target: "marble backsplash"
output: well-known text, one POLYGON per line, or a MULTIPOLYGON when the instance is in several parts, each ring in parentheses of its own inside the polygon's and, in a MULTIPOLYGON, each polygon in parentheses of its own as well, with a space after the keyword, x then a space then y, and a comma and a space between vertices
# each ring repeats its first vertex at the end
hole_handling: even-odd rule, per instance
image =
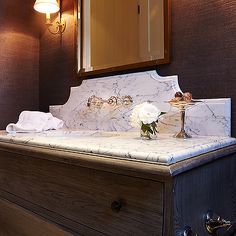
MULTIPOLYGON (((172 107, 166 102, 173 98, 175 93, 180 90, 178 83, 178 76, 173 76, 161 77, 154 71, 143 72, 85 80, 80 86, 71 88, 71 93, 69 99, 64 105, 54 106, 50 106, 50 112, 55 116, 61 119, 65 122, 65 127, 71 129, 77 129, 113 131, 125 131, 134 130, 130 124, 130 116, 134 107, 140 103, 149 101, 155 105, 163 112, 167 112, 160 120, 158 129, 160 133, 174 133, 180 130, 180 112, 175 108, 172 107)), ((231 99, 226 98, 224 99, 200 99, 200 102, 186 110, 186 131, 192 135, 205 135, 210 136, 215 135, 226 136, 230 136, 231 132, 231 99)))

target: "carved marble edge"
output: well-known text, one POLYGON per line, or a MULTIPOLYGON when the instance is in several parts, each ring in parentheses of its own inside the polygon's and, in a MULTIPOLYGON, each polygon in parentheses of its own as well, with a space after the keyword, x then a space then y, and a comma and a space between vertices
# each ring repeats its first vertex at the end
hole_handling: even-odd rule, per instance
POLYGON ((159 179, 161 175, 164 178, 168 176, 174 176, 191 169, 197 167, 215 160, 229 155, 235 153, 236 149, 236 144, 228 145, 225 147, 201 154, 191 158, 179 161, 175 163, 170 164, 149 162, 145 161, 117 157, 105 155, 100 155, 92 153, 75 151, 71 149, 57 148, 54 147, 49 144, 48 145, 36 144, 31 143, 14 141, 9 139, 5 139, 0 141, 0 150, 5 150, 9 152, 16 153, 42 159, 66 163, 74 165, 106 171, 111 171, 116 173, 120 173, 124 174, 128 171, 130 175, 134 176, 139 177, 145 176, 152 179, 159 179))
POLYGON ((0 141, 7 141, 12 143, 45 147, 56 149, 62 149, 70 151, 92 154, 109 156, 111 157, 150 163, 160 163, 169 165, 177 162, 183 160, 232 145, 236 143, 236 138, 213 136, 201 137, 197 136, 193 138, 185 140, 177 139, 168 134, 159 134, 156 140, 143 140, 139 138, 139 133, 135 132, 112 132, 90 131, 67 131, 53 131, 34 134, 7 134, 3 132, 0 133, 0 141))

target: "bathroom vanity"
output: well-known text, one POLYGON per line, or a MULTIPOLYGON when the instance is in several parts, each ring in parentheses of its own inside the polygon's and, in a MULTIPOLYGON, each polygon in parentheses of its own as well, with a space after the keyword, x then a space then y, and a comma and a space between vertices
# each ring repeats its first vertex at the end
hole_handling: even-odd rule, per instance
POLYGON ((227 137, 196 137, 186 140, 178 140, 167 134, 159 134, 156 140, 141 140, 138 132, 67 131, 51 131, 38 134, 7 134, 1 131, 0 138, 0 220, 1 224, 0 235, 112 235, 136 235, 161 235, 165 236, 174 235, 183 235, 187 226, 192 228, 193 235, 208 235, 204 223, 207 212, 211 210, 228 220, 234 220, 236 212, 235 200, 236 196, 236 186, 235 182, 236 174, 236 139, 227 137))
POLYGON ((236 139, 230 137, 231 109, 231 102, 229 98, 219 99, 203 99, 186 111, 185 130, 193 137, 188 139, 179 139, 172 137, 180 128, 180 112, 167 102, 180 90, 177 76, 160 77, 155 71, 137 73, 86 80, 78 87, 71 88, 71 93, 66 105, 50 106, 50 112, 56 117, 64 121, 64 129, 62 130, 23 134, 17 133, 8 134, 4 131, 0 131, 0 235, 25 236, 58 235, 83 235, 88 236, 99 235, 122 236, 172 236, 185 235, 204 236, 209 235, 206 228, 213 231, 216 226, 224 226, 227 228, 217 230, 220 236, 230 232, 233 227, 228 230, 230 222, 236 220, 236 139), (150 102, 166 113, 158 122, 159 135, 153 140, 141 140, 139 131, 132 128, 130 124, 130 116, 134 107, 142 102, 150 102), (212 211, 227 221, 217 220, 207 213, 212 211))

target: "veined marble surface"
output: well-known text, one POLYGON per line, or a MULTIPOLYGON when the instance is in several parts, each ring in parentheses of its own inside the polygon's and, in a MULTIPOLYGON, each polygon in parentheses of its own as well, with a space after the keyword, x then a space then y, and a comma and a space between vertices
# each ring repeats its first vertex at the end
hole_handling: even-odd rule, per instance
POLYGON ((46 147, 52 149, 61 149, 76 152, 83 152, 88 154, 91 153, 99 155, 107 155, 111 157, 131 160, 132 161, 142 161, 146 162, 164 164, 168 165, 189 158, 215 150, 234 144, 236 144, 236 140, 235 138, 215 136, 210 136, 204 137, 198 136, 188 139, 177 139, 168 134, 158 134, 157 139, 153 140, 142 140, 139 136, 139 132, 114 132, 88 131, 80 131, 58 130, 56 131, 50 131, 39 133, 34 133, 22 134, 18 133, 14 134, 8 134, 4 131, 0 131, 0 141, 5 142, 30 146, 46 147))
MULTIPOLYGON (((50 106, 50 112, 56 117, 61 119, 65 122, 65 126, 69 129, 76 129, 112 131, 127 131, 134 130, 130 124, 130 116, 134 107, 140 103, 149 101, 158 107, 161 111, 168 112, 159 122, 159 133, 176 133, 180 128, 180 118, 179 111, 175 108, 173 108, 166 102, 173 98, 175 93, 181 90, 178 84, 178 76, 173 76, 161 77, 154 71, 143 72, 92 79, 83 81, 82 85, 76 87, 72 87, 70 96, 66 104, 58 106, 50 106), (125 105, 124 101, 127 96, 131 97, 134 102, 130 105, 125 105), (88 100, 95 95, 95 103, 91 103, 92 105, 88 107, 88 100), (110 104, 106 101, 110 100, 117 99, 119 105, 110 104)), ((209 135, 230 136, 231 132, 231 99, 201 99, 202 102, 186 110, 186 129, 190 135, 199 135, 204 136, 209 135)))

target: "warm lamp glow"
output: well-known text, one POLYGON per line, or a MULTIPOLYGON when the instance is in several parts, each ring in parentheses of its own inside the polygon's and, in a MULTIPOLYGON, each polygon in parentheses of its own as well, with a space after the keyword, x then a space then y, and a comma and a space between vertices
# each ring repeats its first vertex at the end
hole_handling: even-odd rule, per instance
POLYGON ((59 19, 59 20, 53 23, 51 22, 50 18, 50 14, 58 12, 60 9, 60 0, 59 0, 59 4, 57 0, 36 0, 34 7, 35 10, 41 13, 45 13, 46 15, 46 24, 48 27, 49 32, 53 34, 63 33, 65 30, 66 24, 65 20, 61 17, 61 12, 58 13, 59 19), (55 30, 53 32, 51 28, 54 26, 55 30))
POLYGON ((59 5, 57 1, 58 0, 36 0, 35 4, 34 5, 34 9, 39 12, 44 13, 55 13, 59 11, 59 5))

